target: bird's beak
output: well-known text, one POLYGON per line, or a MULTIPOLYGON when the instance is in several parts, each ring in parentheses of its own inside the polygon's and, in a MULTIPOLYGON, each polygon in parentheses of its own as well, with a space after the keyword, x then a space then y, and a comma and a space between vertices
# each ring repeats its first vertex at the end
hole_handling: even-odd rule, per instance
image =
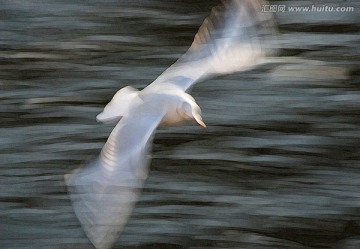
POLYGON ((196 122, 200 125, 205 128, 207 127, 205 123, 203 121, 202 117, 198 114, 194 114, 193 116, 196 122))

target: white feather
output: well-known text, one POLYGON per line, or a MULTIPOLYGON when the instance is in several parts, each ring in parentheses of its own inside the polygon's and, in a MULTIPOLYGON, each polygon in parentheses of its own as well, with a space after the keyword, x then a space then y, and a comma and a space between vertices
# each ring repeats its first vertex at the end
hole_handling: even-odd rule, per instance
POLYGON ((160 88, 167 84, 173 84, 186 91, 199 81, 222 74, 227 74, 235 72, 248 70, 263 62, 264 57, 276 53, 276 30, 273 18, 271 14, 262 11, 262 7, 266 5, 266 1, 258 0, 228 0, 222 5, 214 7, 209 17, 205 19, 198 31, 191 46, 185 54, 162 74, 151 84, 146 88, 160 88))
POLYGON ((122 230, 132 211, 148 173, 152 141, 156 128, 160 125, 176 125, 187 120, 194 120, 205 127, 201 117, 201 110, 192 97, 185 92, 198 81, 216 75, 246 70, 254 66, 267 54, 272 51, 269 42, 274 32, 271 16, 260 11, 264 2, 259 0, 231 0, 224 1, 224 5, 214 8, 210 16, 206 19, 196 35, 193 43, 187 53, 161 75, 151 84, 141 91, 128 87, 119 90, 103 111, 96 117, 100 121, 105 122, 115 120, 120 120, 110 135, 98 159, 66 176, 66 180, 75 211, 88 237, 97 249, 107 249, 111 247, 122 230))

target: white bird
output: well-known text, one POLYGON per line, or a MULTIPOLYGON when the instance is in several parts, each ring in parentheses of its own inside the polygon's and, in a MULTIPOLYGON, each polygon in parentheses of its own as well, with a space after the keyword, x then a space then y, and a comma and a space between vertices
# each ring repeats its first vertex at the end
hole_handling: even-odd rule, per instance
POLYGON ((187 120, 193 120, 205 128, 200 108, 192 96, 187 93, 192 86, 201 80, 217 75, 247 70, 260 63, 263 58, 273 51, 272 41, 275 33, 272 16, 268 13, 261 12, 266 2, 259 0, 230 0, 213 9, 210 15, 201 26, 191 46, 187 52, 152 83, 141 91, 128 86, 118 91, 97 118, 100 122, 119 121, 110 135, 97 160, 65 176, 70 195, 75 212, 87 236, 97 249, 108 249, 113 245, 126 223, 133 209, 148 173, 148 168, 150 161, 150 151, 155 131, 158 126, 167 126, 176 125, 187 120))

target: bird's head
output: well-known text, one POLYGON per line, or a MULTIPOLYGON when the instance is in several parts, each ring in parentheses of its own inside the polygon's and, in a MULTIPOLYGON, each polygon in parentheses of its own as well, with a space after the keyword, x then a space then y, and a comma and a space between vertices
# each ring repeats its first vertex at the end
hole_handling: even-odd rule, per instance
POLYGON ((202 118, 201 115, 201 109, 193 99, 191 96, 191 99, 188 100, 183 102, 180 112, 183 117, 187 120, 193 120, 203 127, 206 128, 206 124, 204 123, 202 118))

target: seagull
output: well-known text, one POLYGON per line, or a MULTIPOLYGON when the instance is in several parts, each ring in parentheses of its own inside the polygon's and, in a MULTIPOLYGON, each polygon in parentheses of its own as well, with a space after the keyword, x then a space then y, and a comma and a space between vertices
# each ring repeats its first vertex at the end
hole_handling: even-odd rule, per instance
POLYGON ((127 222, 138 199, 147 177, 151 158, 150 152, 155 132, 158 126, 172 126, 180 124, 186 121, 193 121, 201 126, 206 127, 201 115, 201 109, 189 92, 195 83, 219 75, 248 70, 260 64, 263 59, 274 53, 273 38, 277 35, 272 15, 263 11, 266 2, 261 0, 223 0, 219 6, 213 8, 210 15, 206 18, 196 34, 192 44, 186 53, 149 85, 140 91, 130 86, 125 87, 119 90, 96 118, 100 122, 118 122, 115 126, 97 159, 65 176, 65 180, 74 210, 88 238, 97 249, 109 249, 116 241, 127 222))

